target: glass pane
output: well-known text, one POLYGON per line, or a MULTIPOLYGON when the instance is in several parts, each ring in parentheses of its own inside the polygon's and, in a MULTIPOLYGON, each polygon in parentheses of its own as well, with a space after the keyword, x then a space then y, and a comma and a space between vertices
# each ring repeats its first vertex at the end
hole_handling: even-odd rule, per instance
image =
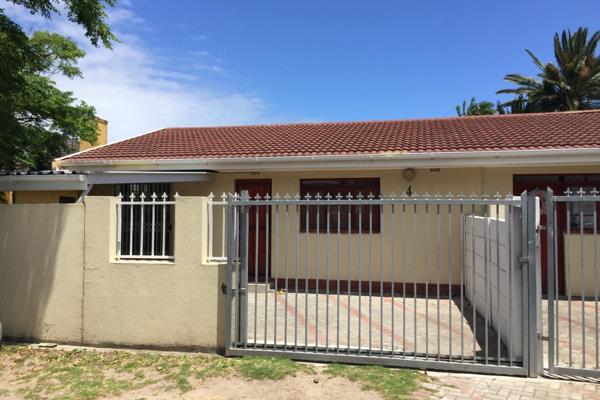
MULTIPOLYGON (((594 225, 594 210, 596 206, 596 202, 590 201, 584 201, 580 202, 573 202, 568 204, 568 206, 570 217, 570 228, 574 231, 580 230, 581 226, 586 230, 592 230, 594 225)), ((590 187, 583 187, 583 189, 588 195, 593 188, 590 187)))

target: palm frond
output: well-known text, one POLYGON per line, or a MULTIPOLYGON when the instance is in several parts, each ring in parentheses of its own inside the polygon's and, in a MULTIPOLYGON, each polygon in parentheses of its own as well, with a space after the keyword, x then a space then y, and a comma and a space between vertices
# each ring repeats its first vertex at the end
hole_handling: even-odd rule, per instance
MULTIPOLYGON (((526 98, 527 104, 526 111, 558 111, 573 110, 585 108, 600 108, 600 58, 596 53, 600 39, 600 30, 590 36, 587 28, 581 27, 575 31, 564 30, 560 33, 556 33, 553 38, 555 64, 551 62, 543 63, 531 50, 525 50, 540 71, 536 78, 515 74, 508 74, 503 79, 517 86, 513 88, 498 90, 498 94, 514 94, 526 98)), ((506 103, 513 104, 514 100, 506 103)))
POLYGON ((527 53, 532 59, 534 63, 539 69, 543 71, 545 67, 545 64, 542 63, 537 56, 534 55, 530 50, 526 49, 525 50, 527 53))

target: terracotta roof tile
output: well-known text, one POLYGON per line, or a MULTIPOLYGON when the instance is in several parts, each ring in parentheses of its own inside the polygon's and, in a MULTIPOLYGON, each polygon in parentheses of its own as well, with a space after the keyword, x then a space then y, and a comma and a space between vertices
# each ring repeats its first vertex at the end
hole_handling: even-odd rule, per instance
POLYGON ((188 128, 167 128, 67 157, 69 161, 217 158, 371 154, 395 152, 408 152, 413 153, 436 152, 496 151, 577 148, 600 148, 600 111, 526 114, 385 121, 280 124, 267 125, 188 128))

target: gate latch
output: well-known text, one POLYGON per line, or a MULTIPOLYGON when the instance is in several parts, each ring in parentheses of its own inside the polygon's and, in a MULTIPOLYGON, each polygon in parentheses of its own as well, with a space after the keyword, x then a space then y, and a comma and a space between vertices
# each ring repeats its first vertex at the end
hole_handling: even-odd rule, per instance
POLYGON ((547 226, 543 225, 538 225, 536 231, 538 232, 547 230, 547 226))
MULTIPOLYGON (((222 283, 221 288, 221 290, 223 294, 227 294, 227 285, 224 283, 222 283)), ((236 289, 234 288, 232 288, 232 294, 234 297, 236 293, 236 289)))
POLYGON ((530 262, 530 258, 528 256, 526 257, 520 257, 520 259, 519 259, 521 263, 528 263, 530 262))

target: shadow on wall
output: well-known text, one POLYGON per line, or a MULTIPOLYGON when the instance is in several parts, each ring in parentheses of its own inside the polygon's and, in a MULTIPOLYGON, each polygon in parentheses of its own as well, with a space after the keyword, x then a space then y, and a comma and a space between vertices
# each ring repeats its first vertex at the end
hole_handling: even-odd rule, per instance
POLYGON ((23 340, 41 340, 48 339, 67 342, 79 341, 81 336, 81 299, 82 291, 84 212, 82 204, 36 204, 34 205, 0 205, 0 320, 2 321, 5 337, 23 340))

